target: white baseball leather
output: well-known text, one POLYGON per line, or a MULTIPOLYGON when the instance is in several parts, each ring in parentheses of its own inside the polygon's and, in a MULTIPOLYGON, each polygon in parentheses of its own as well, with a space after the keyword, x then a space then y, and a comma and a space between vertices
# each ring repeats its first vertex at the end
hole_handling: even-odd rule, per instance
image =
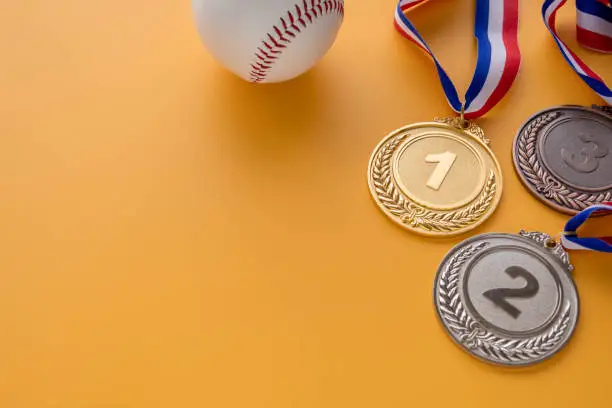
POLYGON ((233 73, 248 81, 261 83, 285 81, 296 77, 312 68, 332 46, 342 23, 344 12, 344 0, 192 0, 192 7, 198 32, 202 42, 212 56, 233 73))

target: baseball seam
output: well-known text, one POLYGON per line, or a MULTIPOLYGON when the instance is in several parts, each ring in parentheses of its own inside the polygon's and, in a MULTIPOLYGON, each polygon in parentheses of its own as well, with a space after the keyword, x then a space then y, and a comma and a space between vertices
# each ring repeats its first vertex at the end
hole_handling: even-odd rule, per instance
POLYGON ((339 15, 342 19, 344 15, 344 7, 343 0, 302 0, 302 3, 296 3, 293 10, 286 10, 286 16, 280 17, 280 23, 272 26, 272 28, 264 37, 254 56, 254 62, 250 64, 251 69, 249 75, 251 81, 256 83, 261 82, 267 77, 269 71, 285 49, 298 34, 317 19, 325 15, 334 13, 339 15))

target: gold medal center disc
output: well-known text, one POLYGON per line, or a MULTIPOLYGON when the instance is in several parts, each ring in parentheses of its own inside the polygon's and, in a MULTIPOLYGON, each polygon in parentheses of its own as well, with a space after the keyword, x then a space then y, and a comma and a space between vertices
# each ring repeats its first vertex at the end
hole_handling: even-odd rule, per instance
POLYGON ((382 140, 371 155, 368 171, 368 184, 374 200, 385 214, 395 222, 412 231, 426 235, 454 235, 463 233, 477 227, 491 215, 500 201, 502 190, 501 169, 480 128, 473 124, 465 130, 448 123, 427 122, 409 125, 394 131, 382 140))

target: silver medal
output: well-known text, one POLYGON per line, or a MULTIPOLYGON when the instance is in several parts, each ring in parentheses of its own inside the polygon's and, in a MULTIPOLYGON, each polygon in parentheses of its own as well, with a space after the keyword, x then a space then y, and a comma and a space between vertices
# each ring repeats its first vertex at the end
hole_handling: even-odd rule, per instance
POLYGON ((458 244, 447 254, 440 265, 435 279, 434 292, 434 301, 440 320, 452 338, 469 353, 488 362, 512 366, 530 365, 541 361, 553 355, 565 345, 575 329, 579 312, 578 296, 571 274, 573 268, 564 249, 547 234, 521 231, 519 235, 499 233, 480 234, 458 244))

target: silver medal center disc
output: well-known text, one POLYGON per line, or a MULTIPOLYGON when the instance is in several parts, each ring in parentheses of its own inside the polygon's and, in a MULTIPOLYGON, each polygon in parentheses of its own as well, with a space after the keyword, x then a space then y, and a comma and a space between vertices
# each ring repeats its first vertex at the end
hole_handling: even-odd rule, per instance
POLYGON ((441 322, 455 342, 471 354, 488 362, 512 366, 522 366, 537 363, 555 354, 567 343, 575 328, 579 312, 579 303, 577 291, 570 273, 573 268, 564 249, 558 245, 549 245, 553 242, 547 234, 521 231, 520 235, 495 233, 481 234, 461 242, 450 251, 439 266, 434 285, 434 302, 441 322))

